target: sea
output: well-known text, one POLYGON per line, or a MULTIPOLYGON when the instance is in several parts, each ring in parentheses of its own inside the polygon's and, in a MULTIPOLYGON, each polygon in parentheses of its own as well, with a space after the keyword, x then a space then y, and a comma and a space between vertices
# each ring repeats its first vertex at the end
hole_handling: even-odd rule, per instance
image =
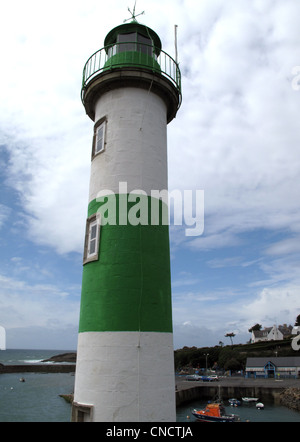
MULTIPOLYGON (((15 373, 11 374, 0 374, 0 422, 71 422, 71 405, 64 400, 60 395, 73 393, 75 377, 73 373, 15 373), (25 378, 25 382, 20 382, 21 377, 25 378)), ((253 403, 234 408, 224 402, 227 414, 238 414, 242 422, 300 422, 300 413, 272 403, 264 402, 265 408, 258 411, 253 403)), ((52 356, 64 353, 74 352, 74 350, 8 350, 0 351, 0 363, 8 365, 38 364, 52 356)), ((177 422, 193 423, 195 419, 191 413, 194 408, 199 409, 205 407, 206 402, 199 400, 177 407, 177 422)))
MULTIPOLYGON (((0 422, 70 422, 71 418, 71 405, 58 395, 74 393, 74 373, 12 373, 10 374, 0 374, 0 422), (25 382, 20 382, 21 377, 25 378, 25 382)), ((8 349, 4 351, 0 351, 0 363, 7 365, 16 365, 39 364, 44 360, 56 355, 64 353, 74 352, 74 350, 16 350, 8 349)))

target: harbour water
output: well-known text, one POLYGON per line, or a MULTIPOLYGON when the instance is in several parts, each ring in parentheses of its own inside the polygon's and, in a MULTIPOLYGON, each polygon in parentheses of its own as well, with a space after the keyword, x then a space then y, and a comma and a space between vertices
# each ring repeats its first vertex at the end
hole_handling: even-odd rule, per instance
MULTIPOLYGON (((275 403, 263 401, 265 406, 264 410, 258 410, 254 403, 250 404, 243 404, 237 407, 234 407, 227 405, 225 400, 224 403, 226 414, 235 414, 239 416, 241 422, 300 422, 300 413, 279 405, 273 404, 275 403)), ((177 422, 193 422, 195 419, 192 414, 192 409, 202 409, 206 407, 207 402, 199 400, 197 401, 190 402, 177 408, 177 422)))
MULTIPOLYGON (((72 393, 74 388, 74 373, 15 373, 10 374, 0 374, 0 422, 70 422, 71 414, 71 406, 62 398, 58 395, 72 393), (20 382, 21 377, 25 377, 25 382, 20 382)), ((7 365, 17 365, 36 364, 41 363, 41 361, 57 354, 71 352, 67 350, 7 350, 5 351, 0 351, 0 363, 7 365)))
MULTIPOLYGON (((0 422, 70 422, 71 412, 71 405, 58 395, 72 393, 74 389, 74 373, 29 373, 19 374, 0 374, 0 422), (25 382, 20 382, 21 377, 25 377, 25 382)), ((300 413, 284 407, 265 402, 265 410, 257 410, 253 404, 233 408, 226 405, 226 412, 238 414, 243 422, 300 422, 300 413)), ((75 351, 73 350, 7 350, 0 352, 0 363, 7 365, 16 365, 40 363, 45 359, 58 354, 75 351)), ((177 407, 177 422, 194 422, 195 420, 191 413, 192 408, 203 408, 207 403, 199 400, 177 407)))

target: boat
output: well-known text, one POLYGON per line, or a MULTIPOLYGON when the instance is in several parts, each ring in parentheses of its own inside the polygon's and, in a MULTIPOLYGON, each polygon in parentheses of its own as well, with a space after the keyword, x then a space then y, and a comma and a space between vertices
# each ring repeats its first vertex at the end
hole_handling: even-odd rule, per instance
POLYGON ((235 422, 240 420, 239 416, 238 415, 230 414, 225 414, 225 409, 223 405, 219 403, 208 403, 205 409, 199 410, 194 409, 192 412, 193 416, 199 421, 208 422, 235 422))
POLYGON ((264 409, 264 404, 260 402, 256 404, 256 408, 259 409, 264 409))
POLYGON ((242 397, 242 401, 249 403, 252 402, 256 402, 260 399, 259 398, 251 397, 242 397))
POLYGON ((234 398, 230 398, 232 399, 228 399, 229 404, 232 406, 240 406, 241 404, 241 403, 238 399, 234 398))

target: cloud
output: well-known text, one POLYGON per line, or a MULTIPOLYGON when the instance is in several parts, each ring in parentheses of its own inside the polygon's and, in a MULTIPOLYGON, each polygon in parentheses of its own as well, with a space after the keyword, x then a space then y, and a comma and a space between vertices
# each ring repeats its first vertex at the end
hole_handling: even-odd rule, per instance
POLYGON ((174 323, 174 350, 187 346, 191 347, 193 346, 198 347, 213 346, 218 344, 221 339, 224 343, 223 337, 218 330, 214 330, 210 328, 203 326, 194 325, 188 322, 183 323, 174 323))
POLYGON ((23 328, 39 327, 43 327, 49 330, 54 329, 60 329, 66 327, 73 326, 78 323, 79 301, 80 291, 78 294, 79 287, 66 287, 64 290, 60 287, 48 284, 30 284, 23 279, 12 278, 4 275, 0 275, 0 300, 1 322, 7 330, 20 327, 21 323, 23 328))
POLYGON ((34 326, 30 327, 17 327, 8 330, 7 337, 7 347, 10 348, 35 349, 39 349, 72 350, 76 349, 78 333, 76 326, 68 326, 61 328, 51 329, 43 327, 34 326))
POLYGON ((265 253, 269 255, 284 255, 288 254, 299 253, 300 251, 300 237, 296 236, 292 238, 288 238, 272 244, 265 251, 265 253))
POLYGON ((226 231, 215 234, 201 236, 189 242, 189 247, 192 249, 210 250, 214 250, 228 246, 233 246, 241 244, 242 240, 238 238, 235 234, 227 231, 226 231))
POLYGON ((180 348, 186 345, 193 346, 210 346, 217 345, 219 341, 226 342, 224 337, 227 332, 233 332, 237 336, 233 339, 235 343, 244 343, 250 340, 250 335, 248 331, 254 324, 259 323, 265 326, 279 325, 284 323, 293 324, 300 312, 299 291, 300 285, 281 284, 276 287, 265 288, 260 291, 249 291, 247 295, 243 298, 239 298, 236 294, 227 298, 222 300, 220 296, 211 296, 207 293, 207 298, 204 296, 181 295, 182 300, 191 305, 190 309, 186 306, 180 304, 175 301, 173 309, 174 325, 174 344, 175 348, 180 348))
MULTIPOLYGON (((289 228, 291 224, 299 226, 299 214, 295 212, 299 190, 298 176, 300 169, 297 138, 299 134, 297 115, 299 96, 291 87, 289 76, 294 65, 298 64, 293 45, 297 42, 298 28, 295 18, 300 7, 290 2, 287 9, 278 2, 225 2, 214 0, 200 4, 194 1, 172 3, 172 14, 168 17, 161 13, 166 7, 155 1, 156 13, 152 9, 147 11, 147 21, 157 29, 171 55, 175 48, 171 46, 173 21, 178 19, 180 64, 183 74, 183 104, 176 121, 169 126, 169 176, 170 188, 203 189, 205 193, 205 214, 213 216, 212 225, 215 230, 210 238, 195 241, 193 246, 238 241, 233 232, 224 236, 223 231, 231 226, 239 231, 266 226, 289 228)), ((92 122, 85 116, 79 97, 82 67, 85 61, 92 52, 100 47, 107 30, 116 25, 117 17, 126 12, 121 1, 114 1, 112 10, 108 7, 100 14, 107 17, 106 29, 89 28, 89 33, 78 33, 76 29, 84 29, 89 21, 89 14, 100 9, 96 2, 91 1, 87 7, 77 2, 59 4, 59 15, 55 3, 43 8, 33 0, 25 5, 15 0, 6 6, 2 38, 10 40, 10 45, 4 48, 8 68, 5 80, 6 87, 1 92, 1 102, 7 105, 1 112, 2 137, 10 154, 10 185, 17 189, 27 218, 29 235, 34 241, 54 247, 60 253, 81 250, 87 199, 92 122), (14 13, 17 4, 20 13, 17 18, 14 13), (14 22, 14 31, 7 25, 14 22), (111 13, 113 9, 118 10, 117 16, 111 13), (47 22, 37 19, 47 16, 47 22), (66 18, 69 32, 65 32, 66 18), (69 215, 71 223, 65 222, 69 215)))
POLYGON ((11 156, 11 161, 7 170, 8 181, 18 192, 20 205, 24 211, 20 215, 27 226, 27 236, 36 243, 53 247, 60 253, 66 253, 74 251, 80 252, 83 244, 84 221, 86 217, 88 188, 89 163, 82 158, 81 150, 85 150, 86 143, 82 140, 75 140, 69 137, 67 143, 56 140, 40 141, 41 145, 34 142, 24 151, 22 146, 12 148, 8 146, 11 156))
POLYGON ((212 267, 213 268, 219 268, 228 267, 237 266, 241 265, 241 257, 229 257, 231 258, 226 258, 222 259, 216 258, 207 262, 208 266, 212 267))
POLYGON ((5 205, 1 204, 0 205, 0 229, 1 227, 7 219, 11 211, 10 208, 5 205))
MULTIPOLYGON (((149 8, 140 3, 140 10, 146 9, 144 22, 159 33, 166 53, 174 56, 174 23, 178 24, 178 49, 182 78, 183 102, 176 118, 168 127, 169 189, 201 189, 205 195, 205 229, 202 237, 186 238, 182 227, 170 226, 173 269, 189 270, 189 274, 174 274, 174 327, 176 339, 181 335, 196 342, 196 336, 212 336, 217 343, 228 328, 243 330, 257 322, 278 317, 292 320, 293 313, 289 306, 291 300, 296 303, 296 293, 299 286, 297 246, 300 229, 299 195, 300 191, 299 118, 299 92, 292 88, 293 68, 299 65, 299 25, 300 3, 293 0, 227 0, 184 0, 161 2, 154 0, 149 8), (236 272, 251 270, 251 276, 238 287, 236 274, 232 276, 232 284, 218 273, 225 269, 229 272, 234 268, 236 272), (259 235, 254 239, 256 247, 248 241, 252 233, 261 232, 274 232, 274 237, 259 235), (201 270, 196 264, 207 262, 208 266, 201 270), (213 269, 214 273, 205 278, 204 272, 213 269)), ((43 4, 36 0, 12 0, 3 7, 0 37, 3 42, 2 55, 4 66, 0 73, 2 87, 0 93, 0 145, 10 157, 0 155, 1 175, 5 177, 3 192, 12 189, 12 197, 0 201, 0 226, 2 230, 11 222, 11 232, 23 245, 25 239, 63 256, 73 252, 81 256, 88 197, 89 172, 93 122, 86 116, 80 100, 81 76, 84 63, 92 53, 102 47, 105 34, 129 16, 123 0, 113 0, 108 5, 91 0, 86 5, 76 0, 43 4)), ((9 326, 17 330, 24 321, 24 327, 50 327, 63 329, 76 322, 77 299, 70 305, 74 292, 65 284, 54 284, 51 278, 33 280, 33 271, 31 280, 25 277, 30 262, 19 259, 15 251, 11 274, 2 275, 1 309, 9 326), (70 311, 64 319, 60 311, 70 311)))
POLYGON ((278 324, 288 323, 286 324, 294 323, 300 311, 299 292, 299 286, 285 285, 280 285, 282 286, 267 288, 263 289, 254 299, 244 304, 242 309, 244 318, 247 318, 247 323, 257 323, 278 324))
POLYGON ((231 306, 235 304, 237 295, 233 290, 223 288, 219 290, 203 290, 199 289, 200 283, 199 286, 188 291, 177 289, 173 290, 173 312, 174 334, 174 342, 175 348, 193 343, 188 345, 204 346, 207 345, 215 345, 223 338, 226 328, 231 326, 232 318, 232 313, 231 306))
MULTIPOLYGON (((179 182, 192 188, 196 187, 205 190, 205 212, 206 216, 205 229, 211 227, 215 234, 231 227, 233 233, 261 227, 290 229, 294 226, 299 226, 298 195, 299 191, 299 128, 296 117, 300 97, 291 89, 290 69, 296 62, 294 46, 289 43, 295 36, 295 22, 292 18, 292 29, 279 23, 281 4, 273 1, 271 14, 265 14, 267 5, 257 2, 251 4, 243 2, 235 3, 227 2, 213 23, 206 36, 193 33, 195 48, 191 52, 188 44, 183 51, 181 65, 190 67, 189 77, 183 79, 183 90, 187 95, 188 105, 183 101, 182 113, 172 128, 170 145, 175 147, 170 159, 170 171, 175 170, 176 174, 170 176, 171 186, 175 187, 179 182), (191 57, 191 53, 198 53, 200 57, 191 57), (189 175, 184 174, 188 167, 189 175), (184 153, 180 150, 184 144, 184 153), (281 29, 278 35, 277 26, 281 29)), ((299 5, 289 3, 290 9, 285 18, 299 12, 299 5)), ((195 240, 194 247, 209 240, 195 240)))
POLYGON ((88 193, 92 122, 85 116, 85 112, 80 100, 81 78, 83 66, 92 49, 91 42, 97 31, 97 27, 89 31, 90 46, 77 29, 84 29, 89 19, 88 11, 97 5, 92 0, 88 6, 75 2, 66 1, 62 4, 57 2, 41 7, 40 3, 34 0, 29 0, 26 5, 17 0, 13 0, 3 11, 0 34, 1 40, 10 42, 2 48, 7 68, 1 71, 0 78, 5 87, 1 89, 0 126, 0 142, 9 154, 9 161, 5 168, 7 184, 18 192, 19 200, 27 233, 34 242, 52 247, 60 253, 81 252, 83 246, 84 220, 86 216, 88 193))

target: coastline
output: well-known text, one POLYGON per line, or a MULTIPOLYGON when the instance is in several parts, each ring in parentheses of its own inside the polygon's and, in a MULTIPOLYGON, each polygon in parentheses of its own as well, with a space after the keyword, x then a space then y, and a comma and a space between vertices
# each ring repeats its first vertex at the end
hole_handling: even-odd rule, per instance
POLYGON ((49 358, 36 361, 31 361, 31 363, 21 364, 4 364, 0 363, 0 374, 37 372, 38 373, 62 373, 75 372, 76 364, 76 352, 68 352, 49 357, 49 358))
POLYGON ((6 365, 0 364, 0 374, 21 373, 35 373, 33 372, 40 373, 71 373, 75 372, 76 364, 66 364, 68 363, 61 364, 55 363, 51 364, 47 363, 43 365, 40 363, 38 364, 14 365, 6 365))
MULTIPOLYGON (((281 404, 296 411, 300 412, 300 379, 247 379, 240 377, 233 377, 223 378, 215 382, 187 381, 184 376, 176 376, 175 380, 176 390, 176 406, 199 399, 212 400, 217 397, 221 397, 222 400, 226 400, 232 397, 236 397, 240 398, 246 396, 251 397, 259 397, 261 401, 270 400, 277 404, 281 404)), ((75 373, 76 363, 74 360, 74 354, 66 354, 53 357, 34 364, 5 365, 0 363, 0 374, 21 373, 75 373)), ((66 395, 60 395, 69 402, 72 402, 72 395, 68 394, 66 395)))

